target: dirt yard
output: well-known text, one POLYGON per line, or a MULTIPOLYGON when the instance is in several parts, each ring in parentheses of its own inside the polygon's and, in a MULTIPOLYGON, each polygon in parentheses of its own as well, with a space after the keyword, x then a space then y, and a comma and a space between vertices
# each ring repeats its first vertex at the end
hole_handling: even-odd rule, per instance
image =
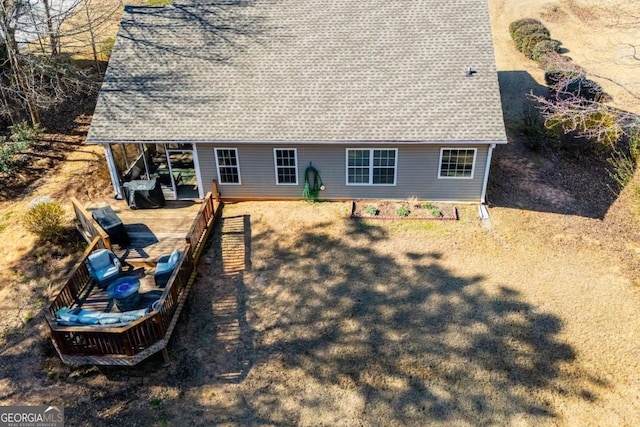
MULTIPOLYGON (((21 227, 20 218, 32 198, 47 195, 66 204, 71 195, 85 200, 109 193, 100 150, 81 145, 88 123, 86 114, 71 122, 66 136, 51 134, 51 151, 44 150, 13 191, 3 186, 0 203, 0 236, 5 243, 0 252, 0 404, 64 404, 68 425, 97 426, 126 425, 162 426, 173 425, 636 425, 640 422, 640 287, 640 238, 637 199, 629 190, 613 195, 603 161, 574 148, 550 147, 534 152, 524 145, 516 129, 528 90, 541 91, 541 72, 510 45, 507 25, 520 17, 540 17, 581 66, 630 77, 629 69, 611 63, 621 53, 605 46, 626 41, 626 31, 614 31, 605 20, 592 18, 608 2, 490 0, 501 89, 511 144, 496 150, 489 191, 491 221, 480 222, 476 206, 458 206, 461 220, 453 222, 353 220, 346 203, 246 203, 227 205, 199 268, 199 278, 189 298, 169 350, 172 362, 165 368, 158 356, 132 369, 64 366, 49 343, 42 308, 76 258, 79 247, 43 248, 21 227)), ((604 81, 617 102, 634 105, 604 81)))

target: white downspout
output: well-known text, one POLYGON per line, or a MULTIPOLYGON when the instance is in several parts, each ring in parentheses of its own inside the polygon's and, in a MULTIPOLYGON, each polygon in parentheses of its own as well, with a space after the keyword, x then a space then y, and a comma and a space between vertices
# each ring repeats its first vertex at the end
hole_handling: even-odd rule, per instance
POLYGON ((484 174, 483 181, 481 196, 480 200, 482 204, 486 204, 486 192, 491 163, 493 150, 497 144, 493 143, 489 145, 487 157, 484 174))
POLYGON ((108 167, 110 174, 113 187, 115 191, 115 199, 123 199, 122 191, 120 186, 119 175, 115 162, 110 144, 104 144, 105 154, 108 167))

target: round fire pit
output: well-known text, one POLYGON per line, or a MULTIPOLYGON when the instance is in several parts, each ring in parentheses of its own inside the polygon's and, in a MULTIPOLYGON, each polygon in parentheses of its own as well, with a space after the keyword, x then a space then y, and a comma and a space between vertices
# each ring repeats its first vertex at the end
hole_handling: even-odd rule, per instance
POLYGON ((137 278, 125 276, 117 279, 108 286, 107 293, 111 299, 113 298, 118 309, 122 312, 134 310, 137 306, 140 300, 139 290, 140 282, 137 278))

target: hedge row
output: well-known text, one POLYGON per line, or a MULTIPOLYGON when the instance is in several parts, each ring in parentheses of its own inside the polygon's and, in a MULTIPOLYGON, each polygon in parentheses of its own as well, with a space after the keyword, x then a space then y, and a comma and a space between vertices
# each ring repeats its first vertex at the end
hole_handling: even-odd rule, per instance
POLYGON ((549 30, 538 20, 530 18, 526 18, 512 22, 509 27, 509 31, 517 49, 531 59, 539 61, 545 56, 539 54, 542 52, 559 52, 560 43, 551 39, 549 30))
POLYGON ((525 18, 512 22, 509 26, 509 31, 517 49, 529 58, 534 60, 545 69, 545 80, 547 85, 560 92, 566 92, 588 100, 603 101, 611 99, 599 84, 586 78, 586 71, 581 67, 572 63, 570 58, 563 56, 559 53, 561 43, 550 38, 550 32, 540 21, 530 18, 525 18))

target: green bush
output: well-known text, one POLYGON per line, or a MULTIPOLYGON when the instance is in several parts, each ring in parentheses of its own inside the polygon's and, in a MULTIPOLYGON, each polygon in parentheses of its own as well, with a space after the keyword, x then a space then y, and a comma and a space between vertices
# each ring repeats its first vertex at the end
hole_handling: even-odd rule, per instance
POLYGON ((548 30, 543 25, 533 24, 528 24, 518 28, 514 33, 512 37, 516 47, 519 51, 524 52, 524 45, 532 38, 534 34, 537 34, 536 38, 540 41, 550 38, 550 34, 548 30))
POLYGON ((608 175, 614 180, 617 186, 617 191, 612 189, 616 195, 632 180, 635 173, 636 166, 636 162, 632 155, 617 151, 614 151, 612 155, 606 160, 609 164, 607 171, 608 175))
POLYGON ((520 27, 531 24, 541 26, 539 27, 544 27, 544 25, 538 20, 531 18, 522 18, 524 19, 520 19, 513 22, 509 25, 509 32, 512 38, 514 37, 514 34, 520 27))
POLYGON ((0 173, 8 174, 19 164, 21 159, 17 156, 20 152, 28 147, 30 143, 24 142, 19 142, 7 141, 4 137, 0 137, 0 173))
POLYGON ((405 206, 398 206, 396 209, 396 215, 399 217, 407 217, 409 214, 409 209, 405 206))
POLYGON ((372 216, 376 216, 378 213, 378 208, 374 205, 370 205, 365 208, 365 214, 372 216))
POLYGON ((533 51, 536 45, 543 42, 550 40, 548 34, 542 33, 534 33, 524 37, 522 40, 521 50, 524 55, 529 59, 533 59, 534 55, 533 51))
POLYGON ((11 140, 15 142, 22 143, 26 143, 30 145, 40 140, 45 129, 39 124, 33 126, 25 121, 23 121, 15 125, 8 127, 11 132, 11 140))
POLYGON ((59 204, 49 201, 38 203, 32 206, 25 216, 23 222, 26 229, 37 236, 41 241, 50 242, 56 242, 62 237, 65 229, 64 224, 65 211, 59 204))
POLYGON ((546 39, 541 41, 534 46, 531 51, 532 53, 532 59, 539 63, 543 63, 544 59, 550 56, 559 52, 561 43, 559 41, 550 39, 546 39))
POLYGON ((436 218, 441 217, 443 216, 442 212, 437 208, 432 208, 434 209, 430 209, 430 214, 431 216, 436 218))

